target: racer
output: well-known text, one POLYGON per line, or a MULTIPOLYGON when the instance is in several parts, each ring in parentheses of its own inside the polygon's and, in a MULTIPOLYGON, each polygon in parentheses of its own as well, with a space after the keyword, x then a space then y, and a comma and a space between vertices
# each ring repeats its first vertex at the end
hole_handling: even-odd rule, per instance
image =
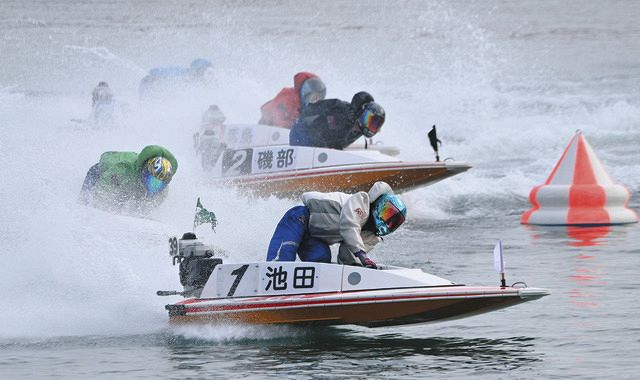
POLYGON ((203 113, 201 121, 201 131, 204 132, 211 129, 222 125, 226 119, 224 114, 217 105, 213 104, 203 113))
POLYGON ((101 155, 99 162, 91 167, 87 173, 80 194, 80 201, 85 204, 90 204, 96 207, 109 210, 129 210, 141 212, 147 212, 162 203, 167 195, 167 186, 171 181, 177 170, 178 163, 173 154, 163 147, 156 145, 151 145, 145 147, 140 153, 130 152, 106 152, 101 155))
POLYGON ((113 102, 113 94, 107 82, 101 80, 92 92, 92 106, 95 110, 96 104, 102 102, 113 102))
POLYGON ((317 75, 307 72, 298 72, 294 77, 294 88, 284 88, 277 94, 275 98, 264 104, 261 108, 262 116, 258 123, 282 127, 290 129, 299 115, 302 109, 308 105, 316 102, 325 98, 326 92, 326 88, 323 82, 317 75))
POLYGON ((290 135, 290 145, 321 147, 336 149, 343 149, 363 136, 370 138, 379 132, 385 120, 385 111, 380 105, 374 102, 374 98, 367 92, 362 91, 354 95, 350 103, 337 99, 328 99, 319 101, 304 108, 299 118, 293 126, 290 135))
POLYGON ((139 93, 141 98, 151 96, 160 91, 165 90, 174 85, 188 85, 201 84, 206 82, 207 78, 213 67, 212 63, 208 59, 199 58, 192 61, 190 67, 161 67, 151 69, 148 74, 142 80, 139 87, 139 93))
POLYGON ((113 93, 107 82, 101 80, 92 92, 92 118, 95 123, 108 123, 113 121, 114 111, 114 105, 113 93))
POLYGON ((206 170, 211 170, 226 147, 226 145, 222 140, 224 133, 224 122, 226 118, 224 114, 217 105, 210 105, 203 115, 199 132, 194 135, 194 145, 197 155, 202 155, 201 160, 202 167, 206 170))
POLYGON ((338 263, 348 265, 359 265, 377 269, 375 262, 366 255, 383 237, 394 231, 405 221, 407 210, 405 205, 394 193, 387 183, 379 181, 374 184, 369 191, 350 194, 339 192, 324 193, 318 192, 307 192, 302 195, 303 205, 294 207, 287 211, 278 224, 269 245, 266 261, 295 261, 297 254, 302 261, 321 262, 330 263, 331 259, 330 245, 340 243, 338 254, 338 263))

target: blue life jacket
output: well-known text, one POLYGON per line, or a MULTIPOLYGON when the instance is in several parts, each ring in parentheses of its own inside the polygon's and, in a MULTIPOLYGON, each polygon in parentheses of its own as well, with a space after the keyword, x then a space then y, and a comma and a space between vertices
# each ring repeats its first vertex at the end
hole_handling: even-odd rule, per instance
POLYGON ((185 77, 191 74, 191 69, 187 68, 179 67, 160 67, 156 68, 152 68, 149 72, 149 75, 157 79, 162 78, 166 79, 173 78, 178 78, 185 77))

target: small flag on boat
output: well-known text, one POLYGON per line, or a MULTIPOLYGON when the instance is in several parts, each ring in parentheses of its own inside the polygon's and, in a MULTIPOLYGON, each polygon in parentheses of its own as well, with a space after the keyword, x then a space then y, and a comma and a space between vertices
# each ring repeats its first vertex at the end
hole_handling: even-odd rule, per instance
POLYGON ((436 129, 436 125, 433 125, 431 130, 428 134, 428 136, 430 143, 431 147, 432 147, 436 154, 436 161, 440 161, 438 150, 438 144, 442 144, 440 140, 437 137, 436 129))
POLYGON ((494 248, 494 268, 499 275, 500 273, 501 279, 501 286, 504 287, 506 286, 506 282, 504 274, 505 270, 505 263, 503 254, 503 250, 502 241, 499 239, 494 248))
POLYGON ((215 231, 215 227, 217 224, 217 220, 214 212, 209 211, 204 208, 199 197, 197 200, 196 211, 194 219, 194 223, 193 230, 198 226, 203 224, 210 223, 213 231, 215 231))
POLYGON ((499 239, 494 248, 494 267, 497 273, 499 274, 504 272, 504 261, 503 252, 502 241, 500 240, 499 239))

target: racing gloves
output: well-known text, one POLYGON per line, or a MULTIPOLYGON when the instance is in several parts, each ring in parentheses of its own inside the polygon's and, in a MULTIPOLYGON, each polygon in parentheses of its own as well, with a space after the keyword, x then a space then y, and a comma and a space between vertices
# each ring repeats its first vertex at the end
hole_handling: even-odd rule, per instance
POLYGON ((355 255, 360 261, 362 265, 363 266, 367 268, 376 269, 377 269, 377 265, 374 261, 367 257, 366 252, 365 252, 361 250, 357 252, 356 251, 355 255))

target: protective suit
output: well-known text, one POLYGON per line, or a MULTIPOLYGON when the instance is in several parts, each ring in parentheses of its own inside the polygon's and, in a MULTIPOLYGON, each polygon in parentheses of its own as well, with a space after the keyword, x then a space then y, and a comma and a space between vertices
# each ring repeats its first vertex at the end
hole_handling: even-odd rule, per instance
POLYGON ((139 87, 139 94, 141 98, 144 98, 157 96, 164 92, 174 90, 180 87, 204 84, 206 75, 213 67, 212 63, 205 59, 199 58, 192 61, 190 67, 164 67, 152 68, 146 76, 141 81, 139 87))
POLYGON ((210 170, 214 168, 216 163, 226 147, 226 143, 224 143, 222 139, 224 132, 224 123, 226 117, 217 105, 211 105, 205 112, 202 117, 200 131, 194 135, 194 145, 196 149, 196 154, 199 155, 203 169, 210 170))
POLYGON ((343 149, 350 145, 362 136, 372 137, 379 129, 384 121, 384 110, 374 102, 374 98, 368 93, 363 91, 354 95, 351 102, 347 102, 337 99, 328 99, 319 101, 304 108, 290 133, 290 144, 296 146, 308 146, 338 149, 343 149), (369 107, 375 107, 380 114, 371 119, 363 118, 369 107), (366 123, 375 122, 377 127, 372 134, 366 123))
POLYGON ((113 102, 113 93, 109 86, 106 82, 99 82, 99 84, 93 89, 92 94, 92 107, 96 108, 96 104, 101 103, 113 102))
POLYGON ((369 252, 382 239, 375 234, 375 225, 370 214, 371 204, 385 194, 394 194, 391 188, 386 182, 376 182, 368 192, 360 192, 353 194, 338 192, 325 193, 317 192, 307 192, 302 195, 303 206, 297 206, 287 211, 277 226, 269 246, 267 256, 267 261, 294 261, 297 253, 302 261, 327 262, 331 261, 330 245, 340 243, 338 261, 345 264, 358 264, 355 255, 359 252, 369 252))
POLYGON ((163 147, 155 145, 151 145, 144 148, 140 153, 130 152, 106 152, 101 155, 99 162, 90 168, 85 178, 80 195, 80 202, 107 210, 147 212, 159 205, 165 198, 167 194, 166 184, 168 184, 178 168, 178 163, 173 154, 163 147), (154 189, 145 182, 145 174, 147 167, 154 158, 160 158, 162 163, 169 167, 170 174, 165 176, 166 183, 162 186, 154 189))
POLYGON ((102 81, 92 90, 92 119, 94 123, 101 124, 108 124, 114 122, 115 102, 113 93, 109 86, 106 82, 102 81))

